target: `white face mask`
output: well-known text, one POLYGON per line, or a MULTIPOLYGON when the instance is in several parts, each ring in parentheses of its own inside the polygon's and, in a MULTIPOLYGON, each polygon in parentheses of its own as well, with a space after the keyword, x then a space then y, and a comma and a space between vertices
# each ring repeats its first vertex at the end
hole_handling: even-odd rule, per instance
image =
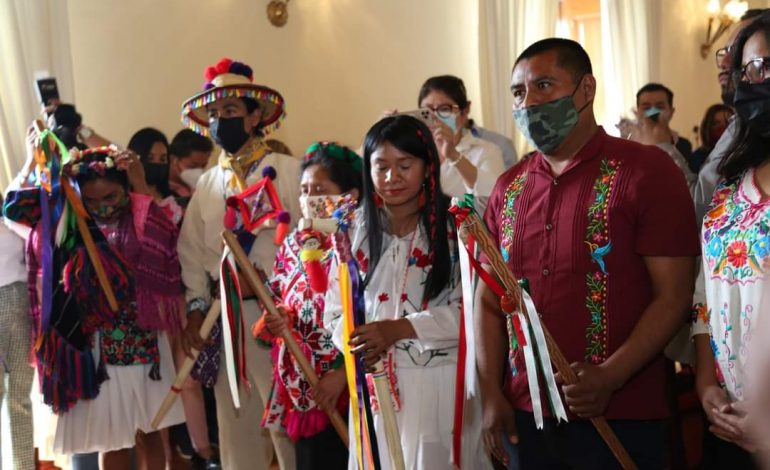
POLYGON ((196 188, 197 182, 204 172, 204 169, 200 168, 192 168, 190 169, 186 169, 181 171, 179 175, 180 178, 184 183, 186 185, 193 190, 196 188))
POLYGON ((299 199, 301 211, 304 218, 330 218, 342 199, 342 195, 325 195, 317 196, 301 195, 299 199))

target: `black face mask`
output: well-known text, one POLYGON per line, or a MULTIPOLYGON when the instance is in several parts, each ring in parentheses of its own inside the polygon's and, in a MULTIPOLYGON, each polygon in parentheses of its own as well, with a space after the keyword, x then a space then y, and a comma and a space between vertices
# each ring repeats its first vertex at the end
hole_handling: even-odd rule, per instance
POLYGON ((737 84, 734 99, 734 106, 739 117, 743 122, 747 123, 750 128, 764 137, 770 137, 770 81, 766 81, 758 84, 752 84, 741 82, 737 84))
POLYGON ((157 187, 164 187, 164 184, 168 181, 169 175, 169 171, 168 164, 156 163, 145 163, 143 164, 145 175, 145 180, 149 185, 157 187))
POLYGON ((216 119, 210 123, 210 133, 215 142, 223 148, 228 154, 235 154, 246 142, 251 136, 244 130, 244 117, 236 117, 234 118, 220 118, 216 119))

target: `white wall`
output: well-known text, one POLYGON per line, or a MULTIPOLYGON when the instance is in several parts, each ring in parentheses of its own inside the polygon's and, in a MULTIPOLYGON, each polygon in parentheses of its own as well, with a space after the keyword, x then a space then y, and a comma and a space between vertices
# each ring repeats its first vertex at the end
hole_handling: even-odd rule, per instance
POLYGON ((254 68, 255 81, 278 89, 286 99, 288 118, 275 136, 285 141, 297 155, 316 139, 337 140, 358 147, 367 129, 386 108, 414 109, 420 84, 429 76, 448 72, 464 78, 474 108, 472 114, 480 119, 477 41, 478 4, 476 0, 297 0, 288 3, 289 21, 282 29, 268 23, 265 11, 269 0, 68 0, 76 102, 87 123, 102 134, 123 144, 142 126, 156 126, 170 137, 180 128, 179 111, 182 101, 199 90, 203 83, 203 69, 225 55, 245 62, 254 68))
POLYGON ((666 84, 674 93, 674 106, 676 110, 671 127, 696 145, 693 127, 698 126, 707 108, 712 104, 721 103, 719 84, 717 78, 717 69, 714 54, 717 49, 723 47, 729 36, 730 31, 724 34, 704 59, 700 56, 700 46, 704 41, 707 27, 706 0, 661 0, 662 4, 660 21, 658 25, 660 53, 657 65, 658 76, 652 76, 651 80, 666 84))

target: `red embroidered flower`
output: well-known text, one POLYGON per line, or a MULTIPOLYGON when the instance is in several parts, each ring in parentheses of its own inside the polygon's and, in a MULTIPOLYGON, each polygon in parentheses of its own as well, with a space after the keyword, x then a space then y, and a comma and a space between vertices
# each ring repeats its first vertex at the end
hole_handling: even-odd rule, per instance
POLYGON ((423 268, 430 265, 430 257, 422 252, 419 248, 415 248, 412 253, 412 257, 416 266, 420 268, 423 268))
POLYGON ((355 255, 361 271, 364 273, 368 273, 368 260, 361 249, 357 250, 355 255))
POLYGON ((746 264, 747 258, 747 249, 745 241, 735 241, 729 245, 728 250, 728 260, 733 266, 740 267, 746 264))
POLYGON ((602 296, 601 292, 593 292, 591 295, 592 300, 596 302, 598 302, 602 300, 602 296))
POLYGON ((378 300, 381 302, 387 302, 389 299, 389 294, 385 292, 383 292, 378 295, 378 300))
POLYGON ((402 293, 401 296, 401 301, 402 303, 407 301, 408 297, 409 296, 405 293, 402 293))

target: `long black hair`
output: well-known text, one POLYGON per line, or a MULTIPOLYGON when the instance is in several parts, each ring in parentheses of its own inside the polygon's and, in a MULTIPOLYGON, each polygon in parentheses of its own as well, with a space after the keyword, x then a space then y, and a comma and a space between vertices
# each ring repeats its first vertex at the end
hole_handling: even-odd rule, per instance
MULTIPOLYGON (((736 119, 737 127, 734 139, 724 158, 717 167, 721 176, 728 180, 739 177, 745 170, 758 166, 768 157, 768 150, 770 146, 770 137, 765 137, 751 127, 747 121, 737 114, 736 119)), ((734 82, 736 87, 753 86, 740 83, 742 70, 742 59, 744 47, 749 38, 756 33, 760 32, 764 34, 766 42, 770 45, 770 12, 766 12, 757 18, 742 30, 737 37, 732 54, 731 71, 731 78, 734 82)))
MULTIPOLYGON (((152 146, 156 143, 162 143, 165 147, 168 154, 169 150, 169 144, 165 135, 160 131, 154 128, 147 127, 136 132, 131 138, 127 147, 138 154, 142 163, 146 171, 149 164, 149 156, 152 146)), ((164 197, 170 196, 171 192, 169 186, 168 176, 169 172, 169 161, 165 162, 166 170, 166 177, 159 181, 153 181, 152 183, 157 191, 164 197)))
POLYGON ((364 283, 365 287, 372 277, 381 258, 384 232, 382 211, 375 203, 375 191, 371 173, 371 156, 383 143, 387 142, 399 150, 424 161, 428 175, 425 181, 425 203, 421 209, 420 220, 428 237, 428 252, 433 266, 428 275, 423 296, 424 303, 436 297, 449 285, 452 273, 452 259, 449 248, 447 219, 448 199, 443 193, 440 184, 440 163, 437 150, 430 131, 425 124, 412 117, 401 115, 387 117, 376 123, 368 132, 365 138, 364 148, 363 191, 364 216, 366 220, 369 252, 369 267, 364 283))

